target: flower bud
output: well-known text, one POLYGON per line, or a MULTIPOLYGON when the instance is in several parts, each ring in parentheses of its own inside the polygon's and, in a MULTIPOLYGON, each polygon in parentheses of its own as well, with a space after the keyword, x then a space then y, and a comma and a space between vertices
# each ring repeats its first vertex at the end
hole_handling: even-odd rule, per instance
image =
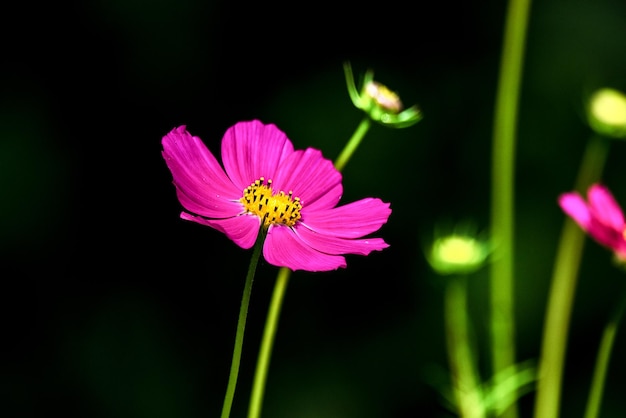
POLYGON ((364 91, 367 96, 372 99, 374 105, 378 106, 381 109, 393 113, 399 113, 402 109, 402 104, 398 95, 390 90, 385 86, 375 81, 371 81, 364 86, 364 91))
POLYGON ((373 73, 370 69, 365 74, 362 88, 359 90, 355 84, 350 64, 346 61, 344 68, 349 95, 355 107, 363 111, 373 120, 385 126, 396 128, 403 128, 408 127, 416 123, 422 119, 422 112, 415 106, 403 110, 402 102, 397 94, 389 89, 384 85, 373 80, 373 73))
POLYGON ((465 274, 473 272, 477 270, 483 266, 487 260, 491 252, 490 247, 486 240, 466 232, 454 232, 447 235, 435 237, 435 238, 427 254, 427 258, 432 268, 438 273, 443 275, 454 274, 465 274))
POLYGON ((618 90, 607 88, 601 88, 593 93, 589 99, 587 111, 588 122, 592 128, 598 133, 605 136, 615 138, 626 138, 626 96, 618 90))

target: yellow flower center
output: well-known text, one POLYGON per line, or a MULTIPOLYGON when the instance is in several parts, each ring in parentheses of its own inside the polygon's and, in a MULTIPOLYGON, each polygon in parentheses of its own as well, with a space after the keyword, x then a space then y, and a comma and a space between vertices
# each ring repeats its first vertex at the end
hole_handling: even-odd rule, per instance
POLYGON ((274 194, 271 184, 271 180, 266 181, 262 176, 244 190, 243 196, 240 200, 248 213, 256 214, 262 221, 264 226, 268 227, 272 224, 279 224, 291 227, 302 217, 300 213, 302 206, 299 197, 293 197, 293 192, 291 191, 287 194, 282 191, 274 194))

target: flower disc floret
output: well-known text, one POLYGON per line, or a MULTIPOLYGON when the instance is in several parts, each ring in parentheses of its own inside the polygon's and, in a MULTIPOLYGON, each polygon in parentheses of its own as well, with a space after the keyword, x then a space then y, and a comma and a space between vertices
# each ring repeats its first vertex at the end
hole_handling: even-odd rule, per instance
POLYGON ((293 227, 301 217, 300 213, 302 206, 298 197, 294 197, 292 191, 286 194, 282 190, 275 194, 271 186, 272 182, 270 178, 266 184, 263 177, 252 184, 244 190, 244 195, 241 200, 247 212, 259 216, 262 220, 264 227, 268 227, 273 224, 279 224, 293 227))
POLYGON ((270 264, 295 270, 323 271, 346 267, 345 254, 364 255, 387 248, 388 244, 382 238, 365 238, 386 223, 391 212, 390 205, 375 198, 367 198, 337 207, 343 192, 341 174, 317 149, 295 150, 286 135, 274 125, 254 120, 238 123, 228 129, 223 137, 221 151, 223 168, 199 137, 190 135, 185 126, 178 126, 162 138, 163 156, 171 172, 179 201, 186 210, 180 213, 181 218, 211 227, 223 233, 239 246, 246 249, 253 246, 262 227, 266 231, 263 252, 264 257, 270 264))

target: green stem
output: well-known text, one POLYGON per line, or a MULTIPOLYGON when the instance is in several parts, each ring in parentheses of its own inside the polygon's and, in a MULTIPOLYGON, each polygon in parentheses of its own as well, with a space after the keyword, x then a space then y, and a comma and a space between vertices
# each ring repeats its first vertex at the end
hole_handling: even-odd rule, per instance
POLYGON ((598 418, 600 407, 608 366, 617 328, 626 307, 626 297, 622 297, 620 302, 606 326, 604 330, 596 362, 589 398, 584 418, 598 418))
POLYGON ((472 353, 470 338, 470 330, 467 306, 467 288, 466 277, 452 277, 446 287, 445 298, 445 311, 447 346, 450 366, 452 373, 452 383, 460 418, 485 418, 485 412, 479 385, 479 380, 475 365, 475 358, 472 353))
POLYGON ((576 180, 575 189, 580 193, 586 193, 589 186, 600 179, 609 150, 610 146, 610 141, 608 138, 598 135, 594 135, 589 139, 581 164, 580 171, 576 180))
POLYGON ((279 271, 276 281, 267 318, 257 363, 251 396, 248 418, 259 418, 260 416, 265 386, 270 360, 273 345, 282 304, 291 272, 289 268, 281 267, 279 271))
POLYGON ((361 141, 365 135, 368 131, 371 125, 371 121, 369 116, 365 116, 361 121, 357 128, 339 156, 336 160, 334 165, 338 171, 342 171, 345 166, 359 145, 361 141))
POLYGON ((229 418, 238 377, 246 321, 253 281, 260 254, 261 254, 266 233, 265 227, 261 227, 254 247, 246 279, 241 303, 233 353, 229 378, 221 415, 221 418, 229 418))
MULTIPOLYGON (((535 418, 553 418, 558 416, 562 381, 563 368, 569 324, 585 236, 580 227, 571 218, 565 218, 553 271, 552 282, 547 304, 539 366, 539 375, 535 405, 535 418)), ((600 178, 609 148, 608 139, 594 135, 589 141, 583 157, 575 188, 583 194, 589 186, 600 178)))
MULTIPOLYGON (((515 363, 515 350, 514 343, 515 337, 513 295, 514 282, 513 277, 513 209, 516 130, 521 79, 530 0, 510 0, 506 19, 499 81, 495 107, 493 135, 491 230, 497 246, 491 266, 491 302, 492 316, 491 323, 493 366, 494 375, 515 363)), ((517 416, 516 404, 513 404, 506 415, 510 417, 517 416)))

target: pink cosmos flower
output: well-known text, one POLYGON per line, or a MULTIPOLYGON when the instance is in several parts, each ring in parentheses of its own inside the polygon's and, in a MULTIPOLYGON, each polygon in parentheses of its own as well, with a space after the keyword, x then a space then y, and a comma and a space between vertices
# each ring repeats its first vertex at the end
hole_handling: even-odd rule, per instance
POLYGON ((600 244, 612 250, 617 258, 621 260, 626 260, 626 226, 622 210, 609 190, 605 186, 598 184, 592 184, 588 190, 587 195, 587 202, 576 192, 565 193, 559 196, 559 204, 563 210, 567 214, 585 231, 600 244))
POLYGON ((270 264, 295 270, 326 271, 346 266, 344 254, 368 255, 373 250, 379 251, 389 246, 380 238, 363 238, 385 224, 391 212, 390 205, 375 198, 368 198, 336 207, 343 193, 341 173, 317 149, 295 150, 286 135, 274 125, 255 120, 238 123, 228 129, 222 140, 221 153, 223 168, 199 137, 193 136, 182 126, 175 128, 162 138, 162 154, 171 172, 179 201, 188 212, 182 211, 181 218, 211 227, 222 232, 244 250, 253 246, 262 226, 267 232, 263 247, 263 256, 270 264))

